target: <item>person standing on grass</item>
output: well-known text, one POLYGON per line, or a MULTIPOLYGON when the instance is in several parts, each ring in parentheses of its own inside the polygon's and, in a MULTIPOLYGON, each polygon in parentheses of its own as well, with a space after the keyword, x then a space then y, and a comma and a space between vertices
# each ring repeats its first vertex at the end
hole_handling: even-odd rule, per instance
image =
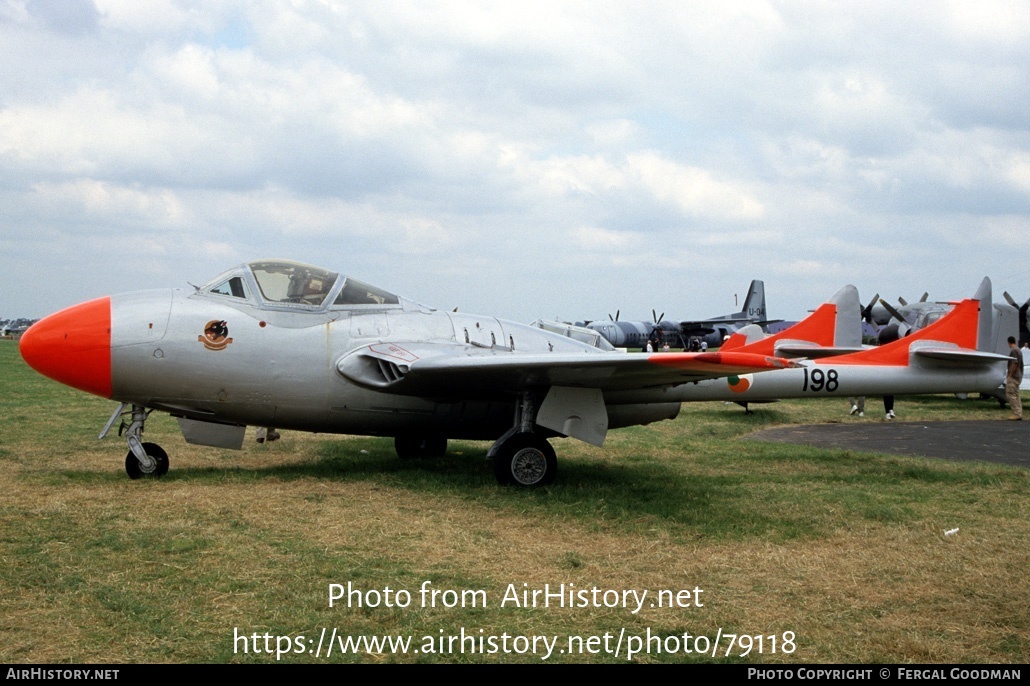
POLYGON ((1016 339, 1012 336, 1008 336, 1008 341, 1010 349, 1009 357, 1011 358, 1008 364, 1006 379, 1006 397, 1012 412, 1011 420, 1023 420, 1020 393, 1020 386, 1023 376, 1023 361, 1022 354, 1016 343, 1016 339))

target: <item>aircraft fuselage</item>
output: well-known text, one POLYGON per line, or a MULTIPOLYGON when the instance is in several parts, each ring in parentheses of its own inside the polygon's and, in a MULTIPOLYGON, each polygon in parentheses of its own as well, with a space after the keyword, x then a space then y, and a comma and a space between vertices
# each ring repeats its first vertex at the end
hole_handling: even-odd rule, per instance
MULTIPOLYGON (((111 398, 201 421, 263 426, 317 432, 396 436, 406 432, 432 432, 455 438, 495 439, 511 426, 516 400, 510 393, 485 394, 481 397, 449 400, 444 392, 434 398, 385 393, 357 385, 338 373, 336 363, 350 351, 385 340, 434 342, 454 345, 456 354, 470 345, 481 350, 605 354, 577 341, 532 327, 490 317, 430 310, 308 313, 281 312, 229 306, 209 296, 166 290, 133 293, 111 297, 111 398), (213 325, 222 329, 207 331, 213 325)), ((609 413, 610 428, 674 417, 675 406, 612 409, 609 413)))
POLYGON ((840 365, 828 359, 811 361, 803 368, 779 370, 763 374, 704 380, 653 391, 638 391, 622 393, 611 399, 616 402, 643 402, 647 399, 682 402, 710 401, 763 402, 781 399, 925 394, 946 393, 992 393, 1003 383, 1005 366, 998 364, 986 369, 982 366, 963 370, 950 367, 945 371, 931 365, 890 366, 840 365))

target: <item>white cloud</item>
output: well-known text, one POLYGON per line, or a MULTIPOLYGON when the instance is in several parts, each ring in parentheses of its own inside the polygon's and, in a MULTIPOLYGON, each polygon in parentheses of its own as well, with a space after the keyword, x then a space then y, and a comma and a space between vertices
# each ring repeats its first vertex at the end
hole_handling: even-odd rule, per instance
POLYGON ((974 4, 957 0, 950 0, 945 3, 946 9, 943 15, 950 30, 955 36, 980 43, 1019 45, 1026 49, 1025 41, 1030 38, 1030 6, 1018 0, 983 0, 974 4))
POLYGON ((760 218, 764 212, 763 205, 738 184, 717 179, 706 170, 673 162, 654 152, 649 151, 629 156, 627 161, 630 171, 652 195, 659 200, 673 203, 687 215, 714 219, 751 220, 760 218))
POLYGON ((152 0, 142 3, 131 0, 94 0, 104 25, 121 31, 159 35, 166 32, 180 30, 189 20, 189 15, 173 0, 152 0))
POLYGON ((615 231, 597 227, 583 226, 573 230, 571 236, 575 245, 580 249, 593 251, 608 252, 625 250, 639 245, 644 242, 641 235, 633 232, 615 231))
POLYGON ((117 216, 116 225, 134 224, 153 227, 181 225, 187 214, 182 202, 172 191, 165 189, 152 190, 128 187, 85 179, 57 184, 43 183, 37 184, 35 188, 35 201, 40 212, 56 212, 60 215, 78 215, 91 223, 117 216))

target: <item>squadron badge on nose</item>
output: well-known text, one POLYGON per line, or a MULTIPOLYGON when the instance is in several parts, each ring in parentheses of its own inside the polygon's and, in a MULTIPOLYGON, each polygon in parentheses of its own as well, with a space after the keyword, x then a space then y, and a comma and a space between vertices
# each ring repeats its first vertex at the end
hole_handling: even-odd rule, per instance
POLYGON ((228 337, 228 329, 226 320, 211 320, 205 326, 203 335, 198 337, 198 341, 203 343, 207 349, 216 351, 225 349, 229 344, 233 342, 233 339, 228 337))

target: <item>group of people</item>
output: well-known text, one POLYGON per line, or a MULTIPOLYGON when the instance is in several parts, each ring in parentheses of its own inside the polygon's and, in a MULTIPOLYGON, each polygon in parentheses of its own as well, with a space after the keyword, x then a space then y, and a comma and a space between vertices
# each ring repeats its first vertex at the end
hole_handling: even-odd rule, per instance
MULTIPOLYGON (((848 398, 851 405, 850 415, 856 415, 860 417, 864 417, 865 403, 865 396, 848 398)), ((886 419, 890 420, 896 417, 894 410, 894 395, 883 396, 883 401, 886 419)))
MULTIPOLYGON (((648 353, 657 352, 670 352, 671 348, 669 341, 665 336, 662 330, 656 326, 651 332, 644 346, 643 351, 648 353)), ((696 337, 691 337, 684 347, 684 352, 706 352, 708 348, 707 342, 702 339, 700 340, 696 337)))

